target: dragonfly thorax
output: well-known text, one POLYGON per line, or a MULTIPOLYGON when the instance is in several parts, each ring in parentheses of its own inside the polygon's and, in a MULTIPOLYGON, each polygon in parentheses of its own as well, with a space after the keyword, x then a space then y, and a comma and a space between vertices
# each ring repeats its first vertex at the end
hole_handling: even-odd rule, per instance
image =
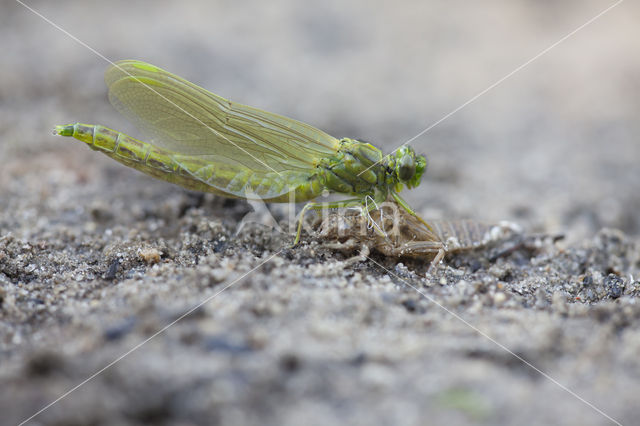
POLYGON ((399 192, 405 184, 409 189, 417 186, 426 167, 426 160, 424 156, 417 156, 411 147, 404 146, 387 156, 383 156, 382 151, 368 143, 346 138, 340 141, 340 146, 335 157, 323 159, 318 166, 324 178, 324 185, 329 191, 362 196, 369 195, 378 198, 381 193, 385 195, 389 190, 399 192))

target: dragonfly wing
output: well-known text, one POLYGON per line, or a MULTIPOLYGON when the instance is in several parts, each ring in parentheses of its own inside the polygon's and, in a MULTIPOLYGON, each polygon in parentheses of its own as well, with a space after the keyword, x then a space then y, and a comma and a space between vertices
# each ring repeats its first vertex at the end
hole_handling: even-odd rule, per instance
MULTIPOLYGON (((309 172, 289 170, 278 172, 268 172, 252 170, 239 163, 225 162, 215 162, 204 160, 199 156, 177 154, 173 154, 170 159, 180 170, 175 170, 180 175, 186 174, 209 187, 207 191, 226 196, 253 199, 260 198, 266 200, 285 201, 289 198, 282 199, 282 196, 309 182, 309 172)), ((201 185, 193 185, 180 181, 179 184, 191 189, 202 190, 201 185)))
POLYGON ((226 164, 244 168, 250 172, 268 174, 285 172, 296 181, 301 181, 303 176, 312 176, 319 160, 335 154, 338 148, 338 140, 313 127, 301 122, 227 100, 164 70, 140 61, 126 60, 117 63, 106 71, 105 80, 109 90, 109 98, 114 107, 152 137, 154 144, 176 153, 176 157, 193 156, 213 164, 226 164))

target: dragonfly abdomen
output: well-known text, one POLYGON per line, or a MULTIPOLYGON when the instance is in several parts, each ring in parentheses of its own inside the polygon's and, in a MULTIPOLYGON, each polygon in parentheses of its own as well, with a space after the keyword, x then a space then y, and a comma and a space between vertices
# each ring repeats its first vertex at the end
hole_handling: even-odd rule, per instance
POLYGON ((59 135, 72 137, 86 143, 91 149, 98 151, 125 165, 136 169, 150 176, 170 182, 192 190, 210 192, 227 197, 261 199, 274 202, 288 202, 292 198, 297 202, 311 200, 323 192, 323 182, 318 174, 309 176, 305 183, 289 187, 291 180, 297 181, 300 179, 292 179, 288 172, 256 173, 238 165, 221 162, 213 162, 196 156, 177 154, 100 125, 76 124, 56 126, 54 133, 59 135))
POLYGON ((100 125, 92 125, 77 123, 72 125, 60 126, 56 126, 54 133, 63 136, 69 136, 84 142, 92 149, 103 153, 108 156, 128 165, 132 163, 139 163, 152 168, 156 168, 166 172, 171 171, 175 172, 178 166, 171 159, 170 153, 152 146, 151 144, 140 141, 125 134, 100 125))
MULTIPOLYGON (((124 134, 100 125, 93 125, 77 123, 68 125, 56 126, 54 133, 63 136, 73 137, 85 143, 92 149, 100 152, 129 167, 134 168, 148 175, 194 190, 206 192, 211 192, 232 197, 236 196, 216 189, 200 179, 196 174, 207 174, 210 165, 206 162, 191 158, 187 165, 176 161, 176 155, 170 151, 162 149, 124 134)), ((209 180, 214 176, 212 168, 208 174, 209 180)))

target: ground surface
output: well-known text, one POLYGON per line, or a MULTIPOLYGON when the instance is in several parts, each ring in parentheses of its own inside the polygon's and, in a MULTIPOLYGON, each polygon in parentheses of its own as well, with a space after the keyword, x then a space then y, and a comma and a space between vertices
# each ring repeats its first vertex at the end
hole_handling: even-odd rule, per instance
MULTIPOLYGON (((236 230, 250 205, 196 194, 147 178, 71 141, 50 135, 53 125, 77 121, 133 130, 108 104, 101 78, 106 62, 19 4, 5 0, 0 15, 0 43, 4 47, 0 83, 0 423, 17 425, 97 372, 101 373, 31 420, 30 424, 583 424, 636 423, 640 412, 640 304, 639 128, 640 76, 638 4, 626 1, 411 143, 431 162, 424 183, 406 197, 424 217, 518 222, 527 235, 565 235, 563 240, 538 238, 496 257, 484 252, 451 258, 429 274, 425 261, 392 259, 376 254, 362 263, 347 263, 349 255, 323 247, 324 241, 308 235, 300 247, 290 249, 291 235, 254 222, 236 230)), ((97 4, 65 1, 28 3, 109 59, 135 58, 150 61, 230 98, 306 121, 336 136, 360 137, 390 150, 425 129, 613 3, 598 1, 532 2, 407 2, 402 4, 323 2, 323 6, 294 1, 210 3, 116 1, 97 4)), ((284 210, 274 207, 275 216, 283 225, 284 210)))

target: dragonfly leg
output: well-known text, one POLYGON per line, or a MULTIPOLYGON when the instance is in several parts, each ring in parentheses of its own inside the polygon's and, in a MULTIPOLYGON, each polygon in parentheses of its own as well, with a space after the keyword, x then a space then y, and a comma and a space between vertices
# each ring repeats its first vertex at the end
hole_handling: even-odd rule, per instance
POLYGON ((427 274, 428 273, 433 269, 441 262, 444 257, 446 253, 446 252, 444 248, 440 248, 431 263, 427 270, 427 274))
POLYGON ((380 197, 374 198, 368 195, 364 197, 363 202, 364 205, 362 211, 363 217, 366 213, 366 217, 368 221, 369 229, 373 228, 376 233, 385 238, 389 237, 388 236, 384 229, 384 214, 381 208, 382 205, 386 199, 386 193, 380 197), (371 217, 370 212, 376 210, 380 210, 380 224, 376 223, 376 221, 371 217))
POLYGON ((397 193, 392 191, 391 193, 395 201, 408 213, 415 217, 423 224, 427 227, 429 231, 433 232, 435 235, 435 232, 431 226, 426 222, 409 206, 407 202, 402 199, 397 193))
POLYGON ((302 210, 299 217, 298 222, 296 236, 294 241, 293 246, 297 245, 300 239, 304 217, 307 211, 310 210, 336 209, 340 208, 355 207, 362 209, 362 199, 358 198, 353 198, 355 199, 350 199, 333 202, 318 203, 314 202, 310 202, 305 205, 302 210))

